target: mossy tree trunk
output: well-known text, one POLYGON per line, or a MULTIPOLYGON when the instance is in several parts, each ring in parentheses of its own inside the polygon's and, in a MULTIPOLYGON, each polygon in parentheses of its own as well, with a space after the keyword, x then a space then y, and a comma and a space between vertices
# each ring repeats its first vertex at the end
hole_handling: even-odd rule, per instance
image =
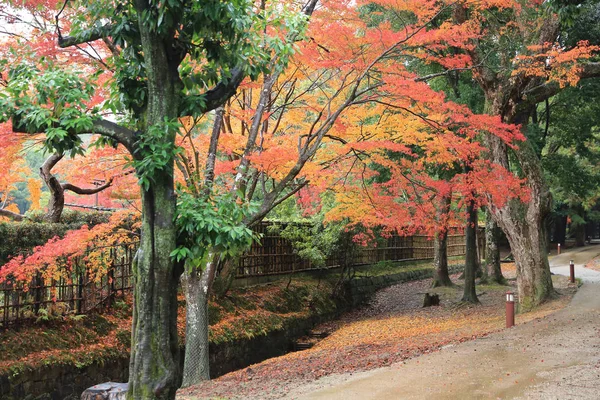
POLYGON ((476 293, 475 281, 478 261, 476 232, 477 228, 477 210, 473 200, 469 200, 467 203, 467 210, 468 218, 465 235, 466 245, 466 251, 464 275, 465 280, 462 301, 472 303, 479 303, 476 293))
POLYGON ((486 225, 485 229, 486 241, 486 258, 484 271, 484 275, 482 281, 498 283, 499 284, 505 284, 506 281, 502 274, 500 259, 499 239, 501 230, 493 219, 489 211, 486 211, 486 225))
POLYGON ((179 343, 177 337, 177 289, 180 272, 169 255, 175 248, 176 233, 173 224, 175 213, 175 200, 172 177, 166 174, 156 179, 149 189, 142 192, 143 207, 141 243, 136 258, 134 273, 135 282, 131 356, 130 362, 128 399, 149 399, 172 400, 179 385, 180 379, 179 343))
MULTIPOLYGON (((142 190, 142 235, 134 269, 135 287, 128 399, 173 400, 181 379, 177 331, 177 288, 182 270, 176 266, 170 255, 176 247, 176 228, 175 224, 176 198, 174 191, 173 159, 150 177, 148 186, 142 190)), ((147 76, 148 100, 143 137, 147 135, 150 128, 164 125, 165 121, 174 121, 178 116, 178 104, 181 86, 177 69, 181 61, 169 42, 145 25, 141 17, 138 24, 144 56, 144 63, 147 76)), ((174 149, 175 132, 165 131, 162 137, 154 138, 163 148, 174 149)), ((145 1, 137 0, 136 7, 139 15, 143 15, 148 5, 145 1)), ((145 157, 151 155, 138 153, 135 157, 145 157)))
MULTIPOLYGON (((448 231, 446 225, 441 227, 434 237, 434 273, 432 287, 450 286, 454 286, 454 285, 449 276, 447 251, 448 231)), ((447 215, 451 202, 451 196, 444 196, 440 202, 440 206, 437 212, 437 219, 439 223, 444 219, 444 215, 447 215)))

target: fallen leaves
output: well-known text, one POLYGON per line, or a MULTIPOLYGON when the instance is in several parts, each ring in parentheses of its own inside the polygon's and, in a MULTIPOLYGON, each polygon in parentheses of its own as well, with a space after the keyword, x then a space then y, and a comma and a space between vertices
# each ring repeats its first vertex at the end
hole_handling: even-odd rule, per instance
MULTIPOLYGON (((237 371, 198 386, 180 391, 181 399, 194 399, 219 397, 247 399, 271 399, 283 397, 294 388, 328 375, 374 369, 392 364, 451 345, 484 336, 505 328, 504 294, 507 286, 485 286, 485 294, 480 296, 481 306, 452 307, 460 300, 461 288, 430 289, 431 280, 426 280, 396 285, 379 291, 368 306, 344 315, 340 320, 328 322, 317 327, 317 331, 332 331, 330 335, 310 349, 267 360, 248 369, 237 371), (421 308, 423 292, 440 293, 441 307, 421 308)), ((564 296, 557 300, 546 304, 533 312, 516 316, 518 323, 542 317, 565 305, 570 297, 564 296)))

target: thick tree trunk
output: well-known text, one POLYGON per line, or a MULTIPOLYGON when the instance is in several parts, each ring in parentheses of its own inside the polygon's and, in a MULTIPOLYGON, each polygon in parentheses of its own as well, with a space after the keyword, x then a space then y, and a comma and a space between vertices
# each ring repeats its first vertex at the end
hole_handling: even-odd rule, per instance
MULTIPOLYGON (((181 381, 177 327, 177 289, 182 269, 174 264, 170 254, 176 247, 176 228, 175 224, 176 202, 173 173, 174 162, 171 158, 168 163, 153 171, 149 179, 148 190, 142 190, 142 232, 135 270, 134 314, 133 319, 128 399, 142 400, 173 400, 181 381)), ((177 69, 180 61, 170 44, 140 19, 139 26, 147 77, 148 105, 145 117, 145 132, 140 135, 141 139, 159 140, 169 153, 174 149, 176 132, 165 129, 165 121, 175 121, 177 117, 181 86, 177 69), (155 132, 149 133, 150 129, 163 129, 165 133, 157 137, 155 132)), ((153 159, 147 146, 134 153, 137 159, 148 157, 153 159)), ((137 0, 135 4, 139 14, 147 12, 148 2, 137 0)))
POLYGON ((170 254, 175 247, 176 231, 173 223, 175 215, 175 196, 173 190, 173 178, 167 174, 157 178, 147 191, 142 192, 143 205, 142 232, 140 247, 137 254, 134 269, 135 285, 131 356, 130 362, 128 399, 173 400, 180 382, 179 345, 177 335, 177 289, 180 272, 175 266, 170 254))
POLYGON ((493 219, 490 212, 486 210, 486 226, 485 230, 486 240, 486 265, 484 271, 484 280, 488 282, 494 282, 500 284, 505 284, 506 281, 502 274, 500 260, 500 252, 499 245, 500 229, 497 224, 493 219))
POLYGON ((472 303, 479 303, 476 293, 475 282, 477 266, 477 243, 476 239, 477 221, 477 210, 473 201, 468 201, 467 206, 468 219, 466 227, 466 252, 464 276, 465 281, 462 301, 472 303))
MULTIPOLYGON (((539 305, 554 294, 547 254, 547 228, 546 219, 550 212, 551 196, 549 190, 544 183, 540 162, 529 142, 526 141, 519 143, 519 148, 514 152, 518 160, 522 172, 527 179, 527 185, 530 191, 530 199, 526 204, 517 199, 510 201, 500 208, 491 203, 489 208, 494 219, 507 236, 516 265, 519 301, 522 310, 527 310, 539 305)), ((497 138, 488 138, 488 143, 495 162, 508 167, 507 147, 497 138)))
MULTIPOLYGON (((434 273, 432 287, 449 286, 454 286, 454 285, 449 276, 447 250, 447 236, 448 234, 447 227, 443 226, 434 236, 434 273)), ((448 211, 451 201, 451 197, 447 196, 442 199, 437 214, 437 220, 440 221, 444 218, 444 214, 448 211)))

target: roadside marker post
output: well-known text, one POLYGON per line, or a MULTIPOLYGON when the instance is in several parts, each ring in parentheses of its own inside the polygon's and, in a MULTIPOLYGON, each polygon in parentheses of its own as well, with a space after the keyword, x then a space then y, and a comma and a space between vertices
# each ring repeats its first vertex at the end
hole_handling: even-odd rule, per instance
POLYGON ((509 328, 515 325, 515 310, 514 293, 510 291, 509 290, 506 294, 506 327, 509 328))
POLYGON ((575 268, 574 262, 573 260, 570 260, 570 281, 571 283, 575 283, 575 275, 574 266, 575 268))

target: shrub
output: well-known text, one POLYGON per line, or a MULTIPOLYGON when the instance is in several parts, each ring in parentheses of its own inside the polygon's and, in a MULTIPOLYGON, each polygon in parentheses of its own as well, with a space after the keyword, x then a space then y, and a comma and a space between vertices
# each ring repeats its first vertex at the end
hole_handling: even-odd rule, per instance
POLYGON ((68 210, 63 215, 63 223, 58 224, 42 222, 43 218, 42 214, 35 214, 31 216, 31 221, 17 222, 0 222, 0 259, 0 265, 4 265, 12 256, 29 254, 33 248, 44 244, 50 239, 56 236, 63 237, 68 231, 78 229, 87 224, 90 228, 98 224, 107 222, 110 216, 108 213, 72 211, 68 210))

